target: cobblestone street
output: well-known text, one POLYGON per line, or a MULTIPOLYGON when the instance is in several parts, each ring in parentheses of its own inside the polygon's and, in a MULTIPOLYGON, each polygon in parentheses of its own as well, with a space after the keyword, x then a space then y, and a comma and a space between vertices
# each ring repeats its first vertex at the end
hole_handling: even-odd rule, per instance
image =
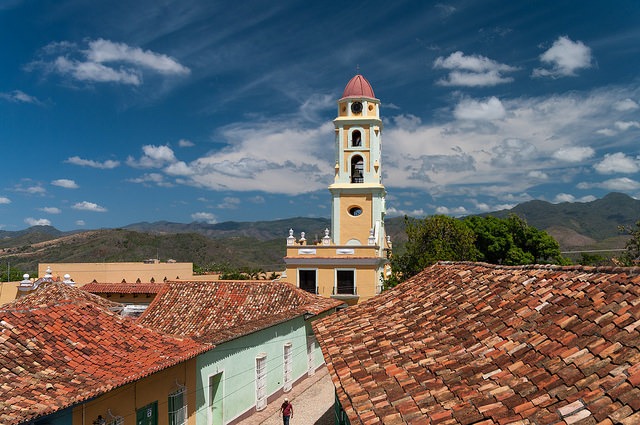
MULTIPOLYGON (((293 406, 294 413, 290 421, 290 425, 334 425, 334 419, 333 407, 334 403, 334 388, 328 373, 326 366, 324 366, 315 373, 314 377, 308 378, 290 391, 287 395, 293 406)), ((279 408, 284 398, 283 396, 281 400, 271 403, 267 408, 244 421, 239 425, 253 425, 257 424, 268 425, 282 425, 282 419, 279 415, 279 408)))

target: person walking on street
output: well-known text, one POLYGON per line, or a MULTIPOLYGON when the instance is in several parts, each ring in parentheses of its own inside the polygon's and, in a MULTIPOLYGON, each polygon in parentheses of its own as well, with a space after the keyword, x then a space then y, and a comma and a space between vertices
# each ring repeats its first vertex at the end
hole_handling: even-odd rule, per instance
POLYGON ((281 417, 282 416, 284 425, 289 425, 289 420, 291 419, 289 418, 293 416, 293 407, 291 403, 289 403, 288 398, 285 398, 283 404, 281 405, 280 412, 281 417))

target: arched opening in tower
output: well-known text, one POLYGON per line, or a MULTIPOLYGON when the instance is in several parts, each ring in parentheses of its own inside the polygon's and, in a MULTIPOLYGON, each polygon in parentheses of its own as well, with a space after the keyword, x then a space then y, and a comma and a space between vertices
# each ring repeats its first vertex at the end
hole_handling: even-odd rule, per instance
POLYGON ((352 134, 352 147, 359 147, 362 145, 361 138, 361 134, 359 130, 355 130, 352 134))
POLYGON ((364 183, 364 162, 362 157, 356 154, 351 160, 351 183, 364 183))

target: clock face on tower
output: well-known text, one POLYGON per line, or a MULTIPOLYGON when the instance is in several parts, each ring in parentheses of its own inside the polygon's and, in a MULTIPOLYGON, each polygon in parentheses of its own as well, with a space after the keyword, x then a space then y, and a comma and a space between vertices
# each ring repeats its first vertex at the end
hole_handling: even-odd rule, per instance
POLYGON ((363 106, 361 102, 357 101, 351 104, 351 111, 356 114, 357 114, 362 112, 363 106))

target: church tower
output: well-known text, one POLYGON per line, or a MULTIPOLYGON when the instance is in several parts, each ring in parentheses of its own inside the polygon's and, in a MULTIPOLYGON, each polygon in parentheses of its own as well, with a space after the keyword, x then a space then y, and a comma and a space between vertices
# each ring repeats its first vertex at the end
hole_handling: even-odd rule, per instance
POLYGON ((384 222, 386 193, 381 178, 381 134, 383 125, 379 113, 380 101, 376 99, 372 87, 362 75, 356 75, 348 83, 341 98, 338 102, 338 117, 334 120, 335 130, 335 181, 329 188, 332 195, 332 227, 333 243, 340 245, 367 245, 369 237, 374 236, 376 245, 383 246, 385 241, 384 222))
POLYGON ((381 179, 381 142, 382 122, 380 118, 380 101, 376 99, 372 87, 362 75, 357 75, 348 82, 341 98, 337 101, 338 113, 334 121, 335 131, 335 167, 334 182, 328 187, 332 197, 331 230, 326 229, 323 239, 310 242, 305 238, 305 232, 301 232, 299 240, 295 236, 292 228, 287 239, 287 254, 284 260, 287 267, 281 279, 312 293, 341 300, 351 305, 368 299, 380 293, 383 275, 390 270, 386 256, 391 247, 390 241, 385 235, 384 221, 386 192, 381 179))

